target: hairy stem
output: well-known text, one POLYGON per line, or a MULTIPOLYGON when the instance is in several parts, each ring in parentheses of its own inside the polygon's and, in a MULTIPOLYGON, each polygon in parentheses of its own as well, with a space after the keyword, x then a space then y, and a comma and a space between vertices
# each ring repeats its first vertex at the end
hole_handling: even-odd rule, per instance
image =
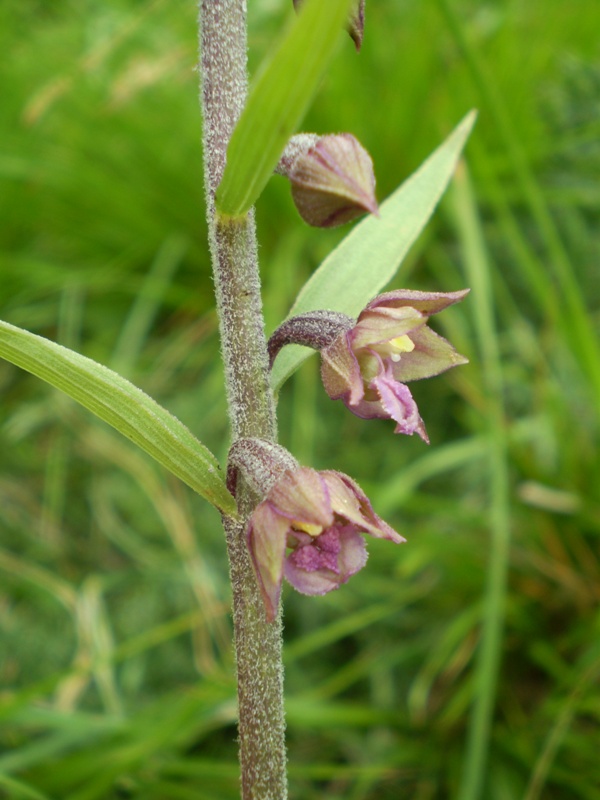
MULTIPOLYGON (((246 98, 247 86, 246 61, 246 25, 244 0, 200 0, 201 93, 203 114, 205 179, 209 232, 229 414, 234 442, 241 437, 257 437, 270 441, 276 441, 275 408, 268 377, 268 360, 262 312, 254 218, 253 212, 236 219, 220 217, 215 210, 214 196, 224 169, 227 145, 246 98)), ((233 592, 233 613, 238 685, 240 755, 243 800, 285 800, 286 795, 281 618, 268 624, 245 541, 246 522, 257 500, 246 483, 239 480, 236 494, 241 517, 239 521, 224 519, 233 592)))

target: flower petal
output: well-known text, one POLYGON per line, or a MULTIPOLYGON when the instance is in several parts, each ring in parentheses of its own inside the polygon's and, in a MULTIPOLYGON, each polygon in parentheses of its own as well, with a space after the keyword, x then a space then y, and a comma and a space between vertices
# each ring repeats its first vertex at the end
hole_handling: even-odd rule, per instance
POLYGON ((379 364, 379 372, 370 380, 369 389, 356 404, 351 404, 346 398, 342 397, 343 403, 357 416, 364 419, 393 419, 397 424, 394 433, 404 433, 410 435, 417 432, 427 444, 429 441, 423 421, 419 414, 417 406, 408 387, 395 379, 391 366, 394 362, 389 359, 384 363, 379 354, 374 351, 365 351, 372 354, 379 364))
POLYGON ((409 307, 394 308, 390 307, 380 307, 373 309, 366 309, 360 315, 356 325, 349 334, 349 340, 354 351, 361 348, 370 347, 376 344, 383 343, 411 332, 423 325, 427 322, 427 317, 413 308, 409 307))
POLYGON ((343 333, 332 344, 321 351, 322 361, 321 374, 325 389, 330 398, 334 400, 342 398, 353 404, 358 402, 364 394, 364 388, 359 365, 351 346, 348 333, 343 333))
POLYGON ((428 316, 438 313, 451 305, 461 301, 470 290, 468 289, 448 293, 436 292, 426 292, 415 290, 400 289, 379 295, 367 305, 365 310, 378 308, 382 306, 396 308, 409 306, 428 316))
POLYGON ((300 546, 291 553, 288 557, 295 566, 309 572, 313 572, 324 569, 330 570, 337 575, 340 571, 338 567, 338 560, 342 545, 338 530, 333 526, 316 537, 310 537, 300 546))
POLYGON ((424 423, 419 413, 418 408, 407 386, 395 380, 388 368, 384 373, 375 378, 372 383, 376 388, 380 398, 381 404, 389 417, 396 421, 397 425, 394 432, 410 435, 417 433, 427 444, 429 442, 424 423))
POLYGON ((296 470, 285 473, 268 494, 267 501, 279 514, 288 520, 308 524, 318 525, 325 528, 331 525, 333 521, 333 514, 327 488, 318 471, 304 466, 296 470))
POLYGON ((378 538, 385 538, 398 544, 407 541, 375 513, 368 498, 357 483, 347 476, 340 472, 327 470, 321 473, 327 485, 329 492, 334 513, 351 523, 362 532, 378 538))
POLYGON ((284 567, 285 577, 296 590, 307 595, 323 595, 338 588, 366 564, 367 556, 366 546, 362 538, 356 531, 353 525, 333 529, 315 540, 309 545, 288 555, 284 567), (319 549, 319 539, 333 534, 338 537, 340 547, 335 571, 326 567, 327 554, 317 553, 319 549), (303 555, 302 550, 314 550, 314 554, 303 555), (308 565, 309 569, 303 568, 308 565))
POLYGON ((290 523, 276 511, 268 502, 264 501, 257 506, 250 520, 247 535, 248 546, 261 594, 265 605, 267 620, 272 621, 276 618, 279 602, 286 546, 286 533, 290 523))
POLYGON ((429 377, 439 374, 455 366, 468 363, 468 359, 458 353, 448 341, 434 332, 426 326, 422 326, 411 333, 410 337, 415 347, 411 352, 402 353, 400 360, 396 362, 388 361, 392 373, 395 379, 404 383, 429 377))

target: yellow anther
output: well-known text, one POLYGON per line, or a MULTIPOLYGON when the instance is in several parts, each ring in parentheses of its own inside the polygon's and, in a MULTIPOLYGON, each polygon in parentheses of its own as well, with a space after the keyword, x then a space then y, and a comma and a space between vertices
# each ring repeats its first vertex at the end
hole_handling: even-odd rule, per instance
POLYGON ((401 354, 411 352, 414 350, 415 346, 413 342, 408 335, 401 335, 390 340, 387 345, 389 354, 392 361, 397 362, 401 361, 401 354))
POLYGON ((315 524, 305 523, 297 521, 292 521, 292 527, 296 530, 304 532, 314 538, 321 534, 323 530, 322 526, 315 524))
POLYGON ((402 335, 390 340, 389 344, 395 352, 401 353, 404 352, 411 352, 415 349, 415 345, 411 338, 407 335, 402 335))

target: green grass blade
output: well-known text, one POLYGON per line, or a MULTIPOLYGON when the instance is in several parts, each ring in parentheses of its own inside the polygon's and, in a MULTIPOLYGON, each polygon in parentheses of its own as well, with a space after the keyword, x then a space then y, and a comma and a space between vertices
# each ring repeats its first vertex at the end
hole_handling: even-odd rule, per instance
MULTIPOLYGON (((600 402, 600 340, 586 307, 586 299, 581 290, 579 277, 569 254, 564 245, 553 218, 543 191, 540 187, 512 123, 509 107, 486 68, 484 60, 471 43, 460 22, 454 5, 446 0, 437 0, 451 32, 464 57, 470 72, 503 142, 520 189, 538 229, 547 253, 547 258, 543 271, 536 282, 548 284, 548 267, 553 275, 559 288, 561 303, 564 309, 561 319, 566 338, 572 341, 572 349, 590 383, 596 402, 600 402)), ((542 293, 542 297, 548 292, 546 288, 542 293)))
POLYGON ((5 322, 0 322, 0 356, 39 377, 65 393, 134 442, 161 464, 210 502, 225 513, 234 514, 236 509, 234 500, 226 488, 219 464, 211 452, 195 438, 183 424, 142 391, 113 371, 71 350, 5 322))
POLYGON ((254 204, 270 177, 288 140, 296 131, 331 59, 349 10, 351 0, 307 0, 298 17, 260 69, 252 85, 246 106, 233 132, 227 153, 227 162, 221 183, 216 194, 217 210, 232 217, 242 215, 254 204))
POLYGON ((22 782, 7 775, 0 774, 0 789, 4 788, 9 794, 6 795, 7 798, 12 798, 12 800, 50 800, 49 796, 38 791, 22 782))
POLYGON ((502 650, 507 588, 507 579, 511 534, 507 443, 503 405, 504 385, 497 332, 495 326, 492 281, 488 252, 483 237, 482 228, 467 171, 465 167, 458 172, 453 187, 452 197, 456 223, 468 280, 475 301, 472 305, 475 317, 474 322, 480 351, 486 400, 490 507, 489 514, 490 549, 480 641, 475 669, 474 696, 462 782, 458 797, 462 800, 477 800, 482 797, 489 755, 492 722, 502 650))
POLYGON ((111 361, 111 366, 121 374, 129 374, 135 366, 148 336, 164 295, 188 248, 188 243, 183 236, 176 234, 166 238, 156 255, 135 297, 118 339, 111 361))
POLYGON ((534 766, 528 787, 523 800, 539 800, 542 796, 551 766, 571 724, 577 707, 588 690, 600 676, 600 658, 595 658, 593 662, 586 667, 584 671, 577 676, 572 689, 566 698, 547 736, 541 752, 534 766))
MULTIPOLYGON (((290 316, 317 309, 329 309, 356 316, 371 298, 375 295, 393 278, 406 254, 430 218, 454 171, 458 159, 474 123, 476 114, 471 111, 446 140, 407 181, 402 184, 380 207, 380 217, 369 216, 359 223, 331 254, 325 260, 301 290, 290 312, 290 316)), ((290 345, 285 347, 276 359, 272 373, 272 386, 276 392, 284 382, 313 351, 297 345, 290 345)))

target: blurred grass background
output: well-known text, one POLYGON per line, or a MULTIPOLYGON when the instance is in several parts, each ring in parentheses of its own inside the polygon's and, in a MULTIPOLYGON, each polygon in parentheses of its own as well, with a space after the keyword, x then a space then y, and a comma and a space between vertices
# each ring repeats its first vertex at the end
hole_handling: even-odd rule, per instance
MULTIPOLYGON (((284 593, 291 796, 299 800, 572 799, 600 799, 600 582, 599 345, 600 169, 600 11, 597 1, 370 1, 361 56, 345 40, 304 126, 307 131, 352 131, 373 154, 382 199, 418 166, 472 106, 481 112, 456 180, 393 285, 450 291, 470 284, 473 293, 434 322, 471 364, 414 387, 433 445, 392 435, 392 424, 361 421, 327 400, 319 384, 317 359, 311 359, 283 390, 279 406, 281 439, 303 463, 349 472, 367 490, 377 511, 410 540, 401 548, 372 543, 369 568, 325 599, 284 593)), ((39 800, 217 800, 237 797, 235 702, 225 550, 217 512, 106 427, 49 388, 2 361, 0 368, 0 797, 39 800)), ((194 7, 160 0, 4 0, 0 6, 0 317, 72 347, 121 371, 181 418, 223 460, 227 452, 227 432, 204 222, 194 7)), ((273 178, 257 208, 267 322, 271 330, 286 313, 300 285, 345 232, 312 231, 297 220, 284 179, 273 178)), ((250 66, 256 68, 289 10, 286 0, 250 0, 250 66)))

